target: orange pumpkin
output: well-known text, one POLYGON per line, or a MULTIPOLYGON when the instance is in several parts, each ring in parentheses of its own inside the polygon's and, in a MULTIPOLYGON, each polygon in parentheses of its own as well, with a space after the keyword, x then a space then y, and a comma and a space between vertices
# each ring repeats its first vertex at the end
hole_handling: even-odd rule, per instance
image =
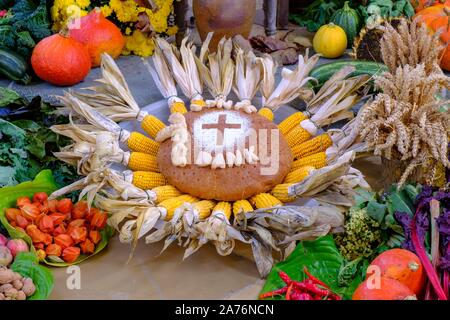
POLYGON ((39 78, 55 85, 64 86, 73 85, 83 80, 89 73, 91 66, 89 54, 84 45, 73 39, 61 33, 50 36, 40 41, 35 47, 32 53, 31 62, 33 69, 39 78))
POLYGON ((449 16, 446 11, 450 10, 450 0, 448 4, 439 4, 428 7, 420 11, 416 15, 416 17, 421 17, 422 21, 428 28, 432 32, 441 31, 440 38, 445 46, 445 51, 443 52, 440 64, 441 68, 450 71, 450 49, 448 45, 450 38, 450 31, 448 27, 449 21, 449 16))
POLYGON ((450 0, 437 0, 439 1, 433 0, 412 0, 411 3, 414 8, 416 13, 428 7, 440 4, 450 5, 450 0))
MULTIPOLYGON (((396 280, 407 286, 411 291, 417 295, 421 292, 424 286, 426 277, 425 276, 425 272, 419 258, 413 252, 403 249, 392 249, 384 252, 374 259, 370 265, 371 267, 376 266, 380 269, 381 276, 396 280)), ((373 274, 369 271, 367 274, 368 277, 373 274)), ((373 270, 369 266, 368 270, 373 270)))
POLYGON ((78 27, 73 26, 70 30, 70 36, 84 44, 88 49, 91 59, 92 66, 99 66, 101 61, 101 54, 106 53, 115 58, 119 57, 125 45, 125 40, 119 28, 113 23, 104 17, 101 11, 97 7, 87 15, 80 18, 80 23, 78 27))
POLYGON ((355 291, 352 296, 352 300, 417 300, 417 299, 413 292, 406 286, 400 282, 391 278, 381 277, 380 279, 379 286, 375 287, 371 287, 371 281, 367 280, 361 283, 355 291))

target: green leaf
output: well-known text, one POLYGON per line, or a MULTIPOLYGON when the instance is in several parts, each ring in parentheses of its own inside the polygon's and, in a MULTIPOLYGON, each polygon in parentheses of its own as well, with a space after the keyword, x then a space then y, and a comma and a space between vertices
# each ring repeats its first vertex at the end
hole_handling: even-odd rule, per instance
POLYGON ((31 300, 46 300, 49 296, 53 289, 54 285, 54 278, 52 273, 49 269, 39 265, 38 259, 33 253, 29 252, 21 252, 16 256, 12 265, 11 264, 11 269, 25 277, 31 278, 36 288, 35 292, 32 296, 27 299, 31 300))
POLYGON ((16 170, 14 167, 6 166, 0 166, 0 186, 8 186, 16 184, 16 180, 14 178, 16 170))
POLYGON ((357 286, 361 281, 360 277, 355 278, 348 287, 340 287, 338 281, 338 275, 344 260, 337 248, 331 235, 328 235, 312 241, 303 241, 299 243, 293 252, 286 260, 275 265, 269 275, 261 293, 263 293, 281 288, 285 285, 278 275, 278 271, 285 271, 293 280, 304 280, 306 277, 302 269, 306 266, 310 273, 328 285, 335 293, 343 295, 344 298, 349 299, 357 286))
POLYGON ((13 124, 22 129, 34 132, 37 132, 41 127, 35 122, 31 120, 23 119, 20 120, 12 121, 13 124))
POLYGON ((28 136, 27 138, 27 142, 26 149, 33 155, 40 159, 44 158, 46 154, 45 146, 45 142, 32 136, 28 136))
POLYGON ((16 45, 14 29, 11 25, 0 25, 0 43, 4 46, 11 49, 14 49, 16 45))
POLYGON ((22 32, 17 32, 17 37, 16 42, 17 40, 18 45, 27 47, 32 48, 37 44, 35 42, 28 31, 20 31, 22 32))
POLYGON ((14 91, 4 87, 0 87, 0 107, 4 107, 9 105, 12 104, 22 104, 23 100, 21 96, 18 93, 14 91))
POLYGON ((397 211, 402 212, 406 212, 412 216, 413 214, 412 206, 409 205, 410 201, 406 193, 398 192, 393 192, 388 195, 387 200, 387 207, 390 214, 392 215, 397 211))
POLYGON ((381 225, 383 222, 385 215, 387 207, 386 204, 381 204, 374 200, 372 200, 368 202, 366 209, 369 216, 376 221, 381 225))
POLYGON ((375 199, 376 194, 374 193, 361 188, 357 188, 359 189, 356 189, 355 201, 355 205, 361 208, 368 202, 375 199))
POLYGON ((10 187, 4 187, 0 189, 0 222, 7 230, 11 238, 19 238, 25 240, 30 246, 32 243, 31 239, 25 234, 19 231, 10 225, 5 216, 5 209, 15 206, 17 197, 23 196, 32 197, 37 192, 45 192, 49 194, 57 189, 50 170, 43 170, 37 175, 33 181, 26 182, 10 187))

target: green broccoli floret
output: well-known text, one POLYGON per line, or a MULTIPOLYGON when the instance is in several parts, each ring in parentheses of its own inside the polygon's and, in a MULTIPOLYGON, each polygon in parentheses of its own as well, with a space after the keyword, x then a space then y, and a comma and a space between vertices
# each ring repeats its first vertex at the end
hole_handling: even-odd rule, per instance
POLYGON ((367 213, 366 209, 355 208, 351 208, 344 226, 345 232, 336 236, 336 243, 342 255, 349 261, 357 258, 361 256, 366 257, 370 256, 375 248, 381 243, 381 232, 379 223, 372 219, 367 213))

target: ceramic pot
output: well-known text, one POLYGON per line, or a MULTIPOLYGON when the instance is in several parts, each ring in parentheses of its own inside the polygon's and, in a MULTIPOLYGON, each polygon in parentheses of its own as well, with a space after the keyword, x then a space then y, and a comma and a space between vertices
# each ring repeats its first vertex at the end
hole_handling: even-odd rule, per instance
POLYGON ((210 44, 210 50, 215 51, 218 43, 222 37, 232 37, 239 34, 245 38, 249 37, 254 20, 256 9, 256 0, 193 0, 193 10, 197 28, 203 42, 210 31, 215 32, 210 44))

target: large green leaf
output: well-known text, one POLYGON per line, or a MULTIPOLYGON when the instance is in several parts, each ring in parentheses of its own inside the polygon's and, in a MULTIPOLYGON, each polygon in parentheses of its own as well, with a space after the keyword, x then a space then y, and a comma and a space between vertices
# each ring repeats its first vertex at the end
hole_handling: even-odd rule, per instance
POLYGON ((9 106, 7 105, 19 103, 20 104, 22 103, 23 99, 16 91, 9 89, 5 87, 0 87, 0 107, 9 106))
POLYGON ((52 273, 49 269, 39 265, 39 260, 33 253, 29 252, 21 252, 16 256, 13 264, 11 265, 11 269, 25 277, 31 278, 36 287, 36 291, 28 300, 44 300, 48 298, 53 289, 54 285, 54 278, 52 273))
POLYGON ((293 279, 301 281, 307 278, 302 269, 306 266, 310 273, 330 286, 333 291, 341 295, 346 299, 350 299, 353 292, 362 280, 360 276, 355 277, 347 287, 343 287, 339 286, 338 279, 339 270, 344 262, 343 258, 340 254, 331 235, 328 235, 312 241, 304 241, 300 242, 290 256, 286 260, 275 265, 269 275, 261 293, 263 293, 281 288, 285 285, 278 275, 279 271, 284 271, 293 279))
POLYGON ((7 230, 9 234, 12 238, 17 238, 24 239, 27 243, 31 245, 32 241, 26 234, 17 230, 9 224, 5 216, 5 209, 15 206, 17 198, 23 196, 32 197, 37 192, 42 192, 51 193, 57 189, 54 179, 50 170, 43 170, 37 175, 33 181, 25 182, 15 186, 0 188, 0 221, 7 230))

